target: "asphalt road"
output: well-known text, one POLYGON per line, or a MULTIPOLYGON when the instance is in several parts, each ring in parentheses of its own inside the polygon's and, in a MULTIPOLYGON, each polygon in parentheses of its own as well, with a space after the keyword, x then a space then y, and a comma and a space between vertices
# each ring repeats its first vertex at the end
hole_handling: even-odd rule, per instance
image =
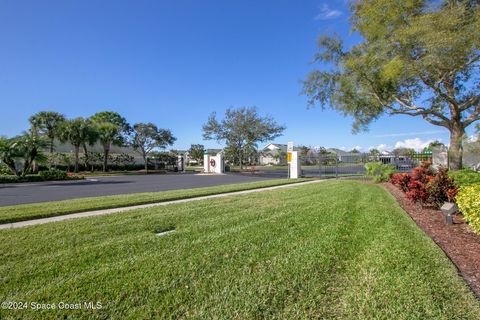
POLYGON ((145 192, 149 192, 204 187, 237 183, 251 182, 278 178, 274 175, 256 176, 240 174, 230 174, 214 176, 210 175, 182 174, 167 174, 165 175, 139 175, 100 177, 92 177, 85 180, 77 181, 51 182, 28 183, 12 184, 0 184, 0 206, 62 200, 79 198, 145 192))

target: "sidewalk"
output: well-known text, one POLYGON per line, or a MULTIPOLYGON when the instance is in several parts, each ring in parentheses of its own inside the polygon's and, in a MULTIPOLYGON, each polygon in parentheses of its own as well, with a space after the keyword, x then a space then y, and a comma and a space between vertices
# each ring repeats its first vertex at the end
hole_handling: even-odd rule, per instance
POLYGON ((77 213, 58 216, 38 219, 24 221, 4 224, 0 224, 0 230, 5 229, 11 229, 53 222, 64 221, 64 220, 88 217, 105 215, 123 212, 133 210, 173 204, 183 203, 202 200, 219 198, 228 196, 248 194, 258 192, 294 187, 317 183, 321 182, 326 180, 313 180, 315 181, 310 181, 284 185, 247 190, 199 197, 177 200, 153 203, 141 205, 137 205, 125 207, 106 209, 91 211, 77 213))

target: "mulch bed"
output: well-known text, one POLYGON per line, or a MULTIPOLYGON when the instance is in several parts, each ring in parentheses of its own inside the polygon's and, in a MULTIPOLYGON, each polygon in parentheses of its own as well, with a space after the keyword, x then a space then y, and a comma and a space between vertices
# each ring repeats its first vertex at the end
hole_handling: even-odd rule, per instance
POLYGON ((439 210, 423 206, 408 200, 403 192, 393 185, 389 183, 382 184, 397 200, 400 205, 426 234, 430 236, 433 240, 446 254, 457 267, 461 276, 463 277, 477 297, 480 298, 480 236, 475 234, 464 221, 462 215, 456 215, 453 217, 454 225, 447 225, 443 213, 439 210))

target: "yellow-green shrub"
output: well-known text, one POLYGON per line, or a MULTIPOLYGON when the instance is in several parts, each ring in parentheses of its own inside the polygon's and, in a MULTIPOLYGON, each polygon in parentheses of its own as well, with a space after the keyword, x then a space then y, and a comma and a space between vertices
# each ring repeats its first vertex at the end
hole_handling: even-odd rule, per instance
POLYGON ((463 214, 465 219, 476 233, 480 234, 480 184, 476 184, 470 186, 462 187, 456 197, 456 201, 458 206, 460 210, 463 214))

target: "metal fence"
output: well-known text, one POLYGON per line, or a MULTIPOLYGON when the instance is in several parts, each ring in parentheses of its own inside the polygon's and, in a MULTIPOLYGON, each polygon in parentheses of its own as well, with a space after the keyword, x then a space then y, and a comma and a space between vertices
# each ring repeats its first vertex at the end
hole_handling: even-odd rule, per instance
POLYGON ((364 176, 366 172, 365 164, 369 162, 380 162, 393 165, 399 172, 409 172, 414 168, 420 165, 424 161, 431 161, 432 157, 431 153, 414 153, 406 155, 383 155, 364 153, 357 154, 338 155, 336 154, 320 154, 315 156, 305 157, 301 158, 301 163, 303 175, 307 177, 334 178, 354 176, 364 176))

